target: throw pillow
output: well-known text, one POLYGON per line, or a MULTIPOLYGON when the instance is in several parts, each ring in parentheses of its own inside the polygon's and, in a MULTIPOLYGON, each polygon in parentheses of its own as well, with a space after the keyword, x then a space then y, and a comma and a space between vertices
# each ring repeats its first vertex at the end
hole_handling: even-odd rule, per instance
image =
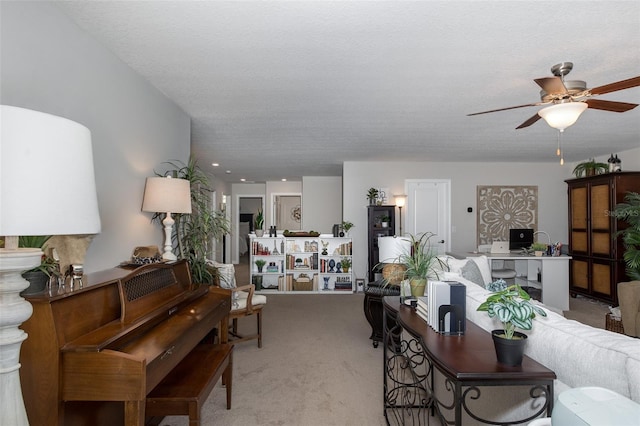
POLYGON ((229 289, 233 289, 237 287, 235 276, 235 269, 233 264, 224 264, 209 260, 206 261, 207 265, 212 266, 218 270, 219 276, 219 284, 221 288, 229 289))
POLYGON ((461 269, 461 273, 462 277, 483 287, 486 286, 480 270, 475 262, 471 261, 467 261, 467 262, 461 269))
POLYGON ((449 272, 455 273, 457 274, 461 274, 461 271, 462 267, 469 261, 466 259, 459 259, 451 257, 447 260, 447 263, 449 268, 449 272))
POLYGON ((474 256, 467 258, 474 261, 478 267, 482 275, 484 283, 488 283, 492 281, 492 278, 490 265, 490 261, 488 257, 484 255, 479 256, 474 256))

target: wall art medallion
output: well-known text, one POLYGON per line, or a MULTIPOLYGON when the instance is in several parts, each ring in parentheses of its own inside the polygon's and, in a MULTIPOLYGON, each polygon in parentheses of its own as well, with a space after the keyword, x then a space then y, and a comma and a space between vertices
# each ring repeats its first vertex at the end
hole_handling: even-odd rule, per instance
POLYGON ((477 245, 490 244, 494 241, 508 241, 510 228, 531 228, 537 231, 538 190, 537 186, 479 186, 477 188, 477 245))

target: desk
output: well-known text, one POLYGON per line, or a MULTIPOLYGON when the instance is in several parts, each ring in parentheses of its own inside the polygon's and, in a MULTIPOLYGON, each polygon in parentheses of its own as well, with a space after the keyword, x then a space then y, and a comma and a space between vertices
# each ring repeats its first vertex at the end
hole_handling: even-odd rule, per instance
POLYGON ((545 256, 539 257, 527 255, 513 254, 469 253, 463 257, 486 255, 491 263, 492 260, 512 260, 516 262, 516 270, 520 275, 521 271, 518 267, 518 263, 526 262, 526 277, 528 281, 537 281, 537 273, 539 267, 541 272, 542 299, 542 303, 548 306, 564 311, 569 310, 569 261, 571 257, 566 255, 556 256, 545 256))
POLYGON ((508 386, 511 393, 523 392, 523 397, 532 399, 526 418, 509 420, 509 424, 525 424, 537 417, 551 415, 553 404, 553 381, 556 377, 555 373, 525 355, 522 365, 518 367, 505 366, 497 362, 491 335, 467 319, 465 336, 445 336, 434 331, 410 307, 400 304, 399 297, 388 296, 383 299, 384 309, 384 413, 387 424, 428 424, 432 416, 443 424, 461 425, 465 414, 471 417, 474 423, 500 424, 473 410, 477 407, 488 407, 490 415, 499 409, 491 406, 493 401, 481 400, 487 387, 508 386), (444 380, 442 386, 433 383, 437 371, 444 380), (527 387, 526 392, 521 388, 510 388, 514 386, 527 387))

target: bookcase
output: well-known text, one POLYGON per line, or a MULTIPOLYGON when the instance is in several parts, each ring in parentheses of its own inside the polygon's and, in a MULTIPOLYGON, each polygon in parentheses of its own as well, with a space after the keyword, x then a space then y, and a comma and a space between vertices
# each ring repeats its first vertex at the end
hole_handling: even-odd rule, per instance
POLYGON ((368 280, 370 283, 376 281, 380 276, 375 276, 381 272, 376 269, 379 262, 379 256, 378 237, 392 236, 395 235, 395 205, 376 205, 367 207, 368 211, 367 215, 368 219, 368 280), (384 217, 390 218, 387 226, 383 226, 382 221, 384 217))
POLYGON ((257 237, 252 234, 250 240, 250 280, 256 287, 256 292, 328 292, 343 293, 352 292, 354 287, 353 273, 351 268, 352 258, 352 239, 347 237, 334 237, 329 234, 322 234, 318 236, 272 237, 257 237), (260 269, 257 260, 264 264, 260 269))

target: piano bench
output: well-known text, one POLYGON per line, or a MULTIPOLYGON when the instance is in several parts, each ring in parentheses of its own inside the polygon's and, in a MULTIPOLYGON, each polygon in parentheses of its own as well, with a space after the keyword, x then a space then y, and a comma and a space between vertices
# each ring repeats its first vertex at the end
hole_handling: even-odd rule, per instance
POLYGON ((189 415, 189 426, 200 426, 200 415, 202 406, 213 389, 221 376, 226 389, 227 410, 231 408, 232 383, 232 374, 233 364, 232 360, 233 344, 200 344, 193 349, 153 390, 147 395, 145 416, 149 417, 175 415, 189 415))

